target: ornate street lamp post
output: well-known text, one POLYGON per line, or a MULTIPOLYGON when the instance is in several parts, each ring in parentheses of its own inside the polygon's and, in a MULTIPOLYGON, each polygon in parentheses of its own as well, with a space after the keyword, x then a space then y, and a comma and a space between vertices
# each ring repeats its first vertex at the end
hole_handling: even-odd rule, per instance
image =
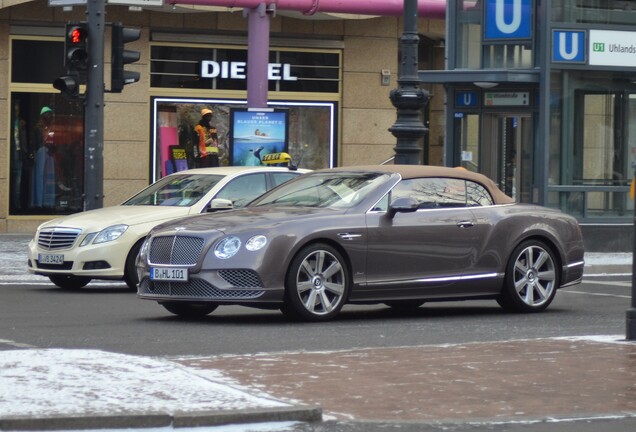
POLYGON ((397 139, 397 144, 395 148, 395 164, 401 164, 418 165, 422 163, 422 150, 419 141, 428 131, 420 117, 421 110, 426 106, 429 98, 428 92, 419 87, 420 82, 418 76, 418 51, 419 37, 417 31, 417 0, 404 0, 404 24, 403 33, 400 40, 401 56, 398 74, 398 88, 391 91, 390 96, 391 102, 397 109, 397 119, 395 123, 389 130, 397 139))

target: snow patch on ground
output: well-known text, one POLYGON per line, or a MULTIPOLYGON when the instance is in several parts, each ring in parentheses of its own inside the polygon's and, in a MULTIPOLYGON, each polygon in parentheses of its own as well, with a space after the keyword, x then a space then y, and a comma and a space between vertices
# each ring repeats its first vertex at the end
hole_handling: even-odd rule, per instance
POLYGON ((172 414, 179 411, 231 410, 290 406, 284 402, 264 396, 255 396, 235 386, 228 385, 218 373, 215 380, 201 376, 179 365, 164 360, 119 354, 96 350, 30 349, 1 351, 0 356, 0 411, 3 417, 14 416, 29 416, 38 417, 52 413, 72 415, 158 412, 172 414))

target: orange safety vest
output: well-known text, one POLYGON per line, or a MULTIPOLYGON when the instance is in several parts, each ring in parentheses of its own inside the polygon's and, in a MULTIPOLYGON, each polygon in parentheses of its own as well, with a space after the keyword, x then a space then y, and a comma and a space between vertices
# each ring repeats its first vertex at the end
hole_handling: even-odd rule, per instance
POLYGON ((199 136, 199 149, 200 157, 205 157, 209 154, 218 154, 218 136, 216 128, 212 128, 208 129, 198 124, 195 129, 199 136), (206 141, 211 138, 213 141, 214 145, 211 146, 206 144, 206 141))

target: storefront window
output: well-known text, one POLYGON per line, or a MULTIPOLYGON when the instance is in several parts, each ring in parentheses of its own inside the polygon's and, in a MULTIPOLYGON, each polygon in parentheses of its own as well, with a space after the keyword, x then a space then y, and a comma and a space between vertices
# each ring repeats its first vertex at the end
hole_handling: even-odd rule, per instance
POLYGON ((70 99, 57 93, 42 92, 44 83, 49 87, 53 80, 63 72, 63 42, 47 41, 28 39, 12 39, 11 64, 10 125, 8 133, 10 139, 9 160, 9 215, 47 215, 68 214, 82 211, 83 207, 84 111, 83 100, 70 99))
POLYGON ((636 12, 631 1, 617 0, 592 1, 588 0, 552 0, 551 16, 552 22, 598 24, 632 25, 636 24, 636 12))
POLYGON ((81 101, 71 100, 58 95, 33 93, 12 93, 11 107, 13 107, 11 121, 10 215, 65 214, 82 211, 83 175, 83 106, 81 101))
POLYGON ((246 102, 226 99, 201 99, 155 98, 153 112, 155 133, 151 157, 153 161, 151 177, 153 181, 176 171, 207 166, 262 165, 263 156, 269 153, 283 151, 291 155, 293 164, 302 168, 317 169, 335 166, 336 103, 330 102, 271 102, 267 110, 248 112, 246 102), (239 128, 240 119, 236 113, 241 113, 244 117, 249 114, 253 125, 248 134, 239 128), (205 153, 217 153, 212 159, 205 153), (199 124, 204 128, 204 132, 198 131, 199 124))
POLYGON ((636 96, 627 90, 618 77, 610 80, 604 72, 561 71, 553 74, 553 99, 551 105, 551 136, 549 174, 549 204, 586 219, 624 218, 630 214, 633 204, 628 194, 632 173, 636 136, 633 125, 636 109, 636 96))
POLYGON ((39 84, 44 83, 51 84, 55 78, 64 74, 64 68, 62 62, 64 51, 64 46, 63 42, 15 39, 12 42, 12 48, 11 79, 12 83, 22 83, 39 84))

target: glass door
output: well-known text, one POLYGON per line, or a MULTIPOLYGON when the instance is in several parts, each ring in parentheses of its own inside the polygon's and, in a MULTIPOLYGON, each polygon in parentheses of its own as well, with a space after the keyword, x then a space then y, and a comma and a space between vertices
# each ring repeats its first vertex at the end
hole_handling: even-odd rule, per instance
POLYGON ((575 95, 575 124, 579 125, 574 131, 574 150, 572 156, 572 183, 590 188, 586 193, 584 202, 580 204, 584 214, 589 217, 607 217, 624 216, 631 206, 626 192, 631 180, 633 171, 631 166, 635 156, 636 144, 635 136, 633 132, 636 115, 636 100, 632 94, 623 91, 601 92, 577 91, 575 95))
POLYGON ((461 166, 469 170, 484 174, 497 183, 501 190, 519 202, 531 202, 532 194, 533 153, 532 148, 533 137, 532 116, 528 113, 517 114, 509 113, 482 113, 480 121, 480 114, 464 114, 456 117, 455 132, 461 144, 461 166))

